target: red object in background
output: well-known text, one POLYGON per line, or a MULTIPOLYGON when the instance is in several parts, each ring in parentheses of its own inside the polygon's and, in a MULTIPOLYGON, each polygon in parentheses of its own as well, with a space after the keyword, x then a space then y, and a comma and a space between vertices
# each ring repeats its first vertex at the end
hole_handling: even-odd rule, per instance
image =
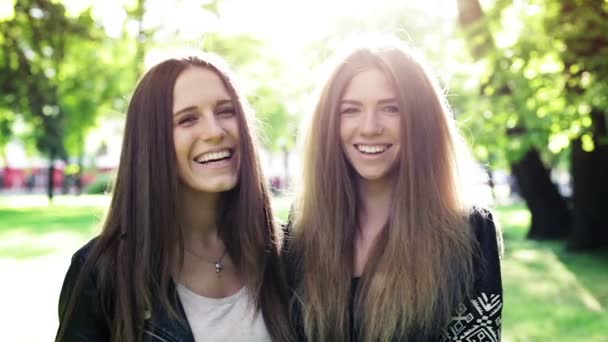
MULTIPOLYGON (((48 181, 48 168, 44 167, 27 169, 17 168, 5 167, 0 169, 0 175, 3 179, 3 182, 0 182, 0 189, 11 189, 15 190, 22 189, 28 190, 28 178, 31 178, 31 186, 38 189, 45 188, 48 181)), ((85 172, 81 175, 81 183, 83 188, 95 181, 98 176, 102 174, 114 171, 116 169, 110 168, 99 168, 98 170, 85 172)), ((54 169, 53 179, 55 190, 60 190, 65 179, 64 167, 59 166, 54 169)))
POLYGON ((81 175, 81 180, 83 188, 92 183, 97 177, 97 175, 93 173, 88 173, 86 172, 81 175))
MULTIPOLYGON (((42 186, 47 184, 47 180, 48 168, 34 168, 29 170, 6 167, 1 172, 3 179, 2 187, 5 189, 22 189, 27 187, 28 177, 34 177, 33 182, 33 186, 42 186)), ((55 168, 53 174, 54 188, 61 188, 65 177, 63 168, 55 168)))
POLYGON ((53 176, 53 180, 54 188, 59 188, 62 186, 64 179, 64 173, 63 169, 61 169, 55 168, 54 171, 53 176))
POLYGON ((4 167, 3 178, 4 176, 3 186, 6 188, 22 188, 25 184, 25 180, 26 176, 25 174, 25 170, 21 169, 16 169, 8 167, 4 167))

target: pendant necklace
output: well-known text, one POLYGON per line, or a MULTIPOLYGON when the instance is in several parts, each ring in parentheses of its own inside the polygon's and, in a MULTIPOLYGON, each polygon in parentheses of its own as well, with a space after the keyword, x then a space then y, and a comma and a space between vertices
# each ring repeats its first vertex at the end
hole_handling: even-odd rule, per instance
POLYGON ((216 273, 219 278, 224 268, 222 261, 227 254, 227 250, 226 248, 220 258, 216 260, 211 260, 207 257, 202 256, 186 248, 184 248, 187 252, 196 257, 202 260, 210 263, 214 265, 215 267, 216 273))

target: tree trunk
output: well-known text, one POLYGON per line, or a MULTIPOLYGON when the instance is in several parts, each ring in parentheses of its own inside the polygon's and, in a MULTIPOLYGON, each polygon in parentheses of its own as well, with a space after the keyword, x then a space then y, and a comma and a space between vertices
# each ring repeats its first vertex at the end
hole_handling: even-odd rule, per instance
MULTIPOLYGON (((528 233, 528 238, 549 239, 565 237, 570 232, 570 216, 569 209, 565 200, 551 181, 549 172, 544 166, 536 149, 528 150, 523 158, 513 163, 511 169, 520 189, 520 193, 524 199, 532 216, 531 228, 528 233)), ((494 47, 493 36, 487 25, 483 22, 483 13, 479 0, 457 0, 459 15, 459 21, 462 28, 466 30, 467 40, 471 54, 475 60, 478 60, 494 47)), ((525 134, 526 130, 524 125, 506 134, 525 134)), ((508 95, 513 89, 504 89, 499 92, 508 95)))
POLYGON ((83 190, 82 182, 83 166, 83 161, 84 155, 83 157, 82 151, 79 155, 78 160, 78 170, 76 174, 74 175, 75 179, 74 180, 74 184, 76 191, 76 195, 81 195, 83 190))
POLYGON ((53 150, 49 155, 49 161, 50 159, 49 165, 48 172, 47 193, 49 199, 49 202, 52 202, 54 194, 54 173, 55 169, 54 164, 55 154, 53 150))
POLYGON ((475 60, 481 59, 492 48, 494 44, 491 32, 489 30, 482 22, 483 13, 480 4, 478 0, 457 0, 457 3, 459 15, 459 22, 461 27, 466 30, 468 49, 475 60))
POLYGON ((596 109, 591 114, 593 120, 595 147, 593 151, 587 152, 582 149, 582 139, 572 141, 571 165, 573 182, 573 198, 574 202, 573 215, 573 231, 569 243, 570 248, 578 250, 588 250, 603 247, 608 247, 608 182, 606 178, 608 174, 608 144, 601 144, 601 137, 607 137, 606 126, 607 122, 603 112, 596 109))
POLYGON ((562 238, 568 235, 570 231, 570 216, 567 204, 555 185, 551 181, 549 172, 544 166, 537 150, 533 149, 525 154, 523 158, 511 165, 512 172, 516 179, 519 187, 521 196, 523 197, 531 213, 532 218, 531 223, 531 227, 528 233, 528 238, 537 239, 553 239, 562 238))
POLYGON ((64 195, 68 194, 70 190, 71 183, 71 179, 73 176, 69 173, 65 172, 66 169, 69 164, 69 160, 65 157, 63 160, 65 166, 64 167, 64 173, 62 182, 61 187, 61 194, 64 195))

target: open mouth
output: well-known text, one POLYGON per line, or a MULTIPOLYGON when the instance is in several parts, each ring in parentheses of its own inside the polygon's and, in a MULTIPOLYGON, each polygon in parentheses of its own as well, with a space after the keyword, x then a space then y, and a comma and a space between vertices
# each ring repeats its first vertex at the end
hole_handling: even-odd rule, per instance
POLYGON ((364 154, 374 155, 383 153, 384 152, 392 146, 393 145, 387 144, 377 144, 373 145, 363 144, 354 144, 355 148, 360 152, 364 154))
POLYGON ((194 159, 196 163, 205 165, 208 164, 218 163, 227 160, 231 159, 234 153, 232 149, 226 149, 224 150, 206 153, 200 155, 194 159))

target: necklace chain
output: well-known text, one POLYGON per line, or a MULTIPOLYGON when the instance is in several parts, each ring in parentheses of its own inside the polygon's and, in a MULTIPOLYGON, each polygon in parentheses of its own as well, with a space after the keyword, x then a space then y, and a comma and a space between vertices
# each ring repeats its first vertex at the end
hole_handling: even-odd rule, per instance
POLYGON ((203 256, 202 256, 194 252, 187 248, 185 248, 185 251, 194 256, 198 258, 214 265, 215 267, 216 273, 219 278, 224 268, 222 261, 227 254, 227 247, 224 251, 220 258, 216 260, 213 260, 207 257, 203 256))

